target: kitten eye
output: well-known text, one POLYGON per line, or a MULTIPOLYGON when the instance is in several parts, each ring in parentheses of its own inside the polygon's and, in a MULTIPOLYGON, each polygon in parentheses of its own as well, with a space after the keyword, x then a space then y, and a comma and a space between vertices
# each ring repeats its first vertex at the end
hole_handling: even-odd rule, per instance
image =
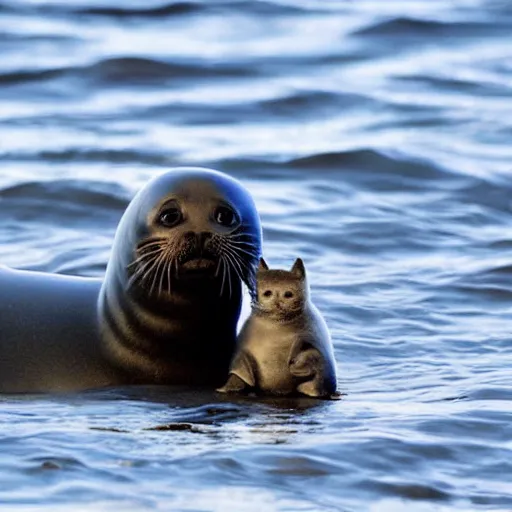
POLYGON ((293 293, 291 291, 287 291, 284 293, 284 297, 287 298, 291 298, 293 297, 293 293))
POLYGON ((215 222, 224 227, 233 227, 238 221, 237 215, 232 209, 225 206, 219 206, 214 211, 213 215, 215 222))
POLYGON ((182 214, 179 208, 175 206, 171 206, 163 210, 160 214, 158 219, 161 224, 166 227, 173 227, 180 223, 182 219, 182 214))
POLYGON ((263 296, 268 297, 270 297, 272 295, 272 291, 270 290, 266 290, 263 294, 263 296))

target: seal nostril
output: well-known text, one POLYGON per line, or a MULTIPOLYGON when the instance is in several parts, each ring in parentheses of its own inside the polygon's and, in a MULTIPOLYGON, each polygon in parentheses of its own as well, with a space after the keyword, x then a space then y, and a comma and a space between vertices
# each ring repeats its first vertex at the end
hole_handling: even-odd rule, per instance
POLYGON ((186 242, 191 242, 195 241, 196 237, 195 233, 191 231, 187 231, 189 232, 184 233, 183 237, 186 242))
POLYGON ((197 234, 197 239, 198 245, 200 249, 205 249, 206 245, 208 241, 212 236, 213 235, 209 232, 201 232, 197 234))

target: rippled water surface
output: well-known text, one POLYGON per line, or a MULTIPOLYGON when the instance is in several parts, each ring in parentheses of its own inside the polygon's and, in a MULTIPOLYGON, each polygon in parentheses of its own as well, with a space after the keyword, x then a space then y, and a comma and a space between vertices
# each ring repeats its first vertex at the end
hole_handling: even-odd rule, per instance
POLYGON ((174 165, 205 165, 221 169, 241 180, 253 192, 264 223, 265 255, 273 266, 288 267, 298 255, 305 259, 311 278, 313 297, 332 329, 343 401, 237 399, 156 388, 120 389, 61 396, 5 396, 0 398, 0 505, 7 510, 372 511, 512 510, 511 344, 512 316, 512 4, 506 0, 356 0, 216 0, 169 2, 162 0, 0 0, 0 262, 16 267, 93 276, 103 275, 117 221, 134 192, 151 176, 174 165))

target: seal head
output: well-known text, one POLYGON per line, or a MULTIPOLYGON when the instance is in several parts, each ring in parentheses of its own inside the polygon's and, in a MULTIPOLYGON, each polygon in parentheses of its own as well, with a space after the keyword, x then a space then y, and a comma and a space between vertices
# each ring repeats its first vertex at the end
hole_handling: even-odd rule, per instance
POLYGON ((219 172, 201 168, 180 168, 161 175, 148 183, 133 199, 119 224, 99 301, 99 320, 108 355, 113 361, 143 381, 174 383, 210 382, 226 373, 236 341, 236 326, 240 313, 243 281, 254 297, 256 268, 261 251, 261 224, 252 197, 239 182, 219 172))

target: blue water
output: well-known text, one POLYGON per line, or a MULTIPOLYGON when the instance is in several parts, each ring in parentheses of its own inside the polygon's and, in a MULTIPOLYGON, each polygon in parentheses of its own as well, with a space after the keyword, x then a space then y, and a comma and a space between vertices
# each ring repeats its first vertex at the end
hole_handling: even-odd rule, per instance
POLYGON ((512 3, 506 0, 311 0, 225 1, 0 0, 0 262, 14 267, 93 276, 103 275, 117 222, 134 192, 154 174, 175 165, 204 165, 223 170, 241 180, 252 191, 263 219, 266 260, 273 266, 289 267, 297 256, 303 257, 309 270, 313 298, 332 330, 343 401, 237 399, 157 388, 116 389, 61 396, 0 397, 0 507, 6 510, 175 511, 391 511, 512 510, 512 3))

